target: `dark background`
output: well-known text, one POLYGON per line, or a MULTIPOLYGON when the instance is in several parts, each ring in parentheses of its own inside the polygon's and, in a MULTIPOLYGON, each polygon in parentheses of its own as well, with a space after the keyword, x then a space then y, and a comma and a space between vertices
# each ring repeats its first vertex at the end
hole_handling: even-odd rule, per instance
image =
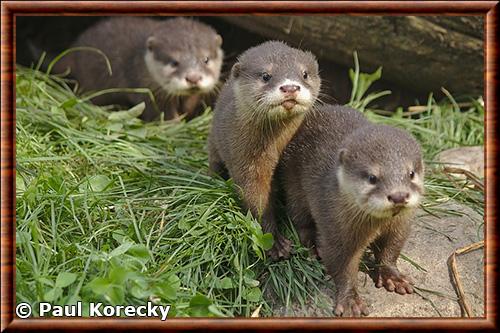
MULTIPOLYGON (((379 65, 383 67, 382 79, 374 84, 370 91, 391 90, 393 94, 381 98, 373 104, 391 111, 397 107, 425 104, 430 92, 438 99, 443 96, 439 88, 444 87, 457 99, 483 95, 483 39, 483 18, 479 16, 458 17, 430 16, 425 18, 404 16, 342 16, 320 16, 264 16, 200 17, 196 18, 214 27, 223 38, 225 57, 222 79, 223 81, 239 54, 250 47, 270 39, 284 40, 292 46, 310 50, 318 57, 323 82, 322 91, 326 96, 323 100, 330 103, 347 103, 352 91, 347 69, 354 67, 353 52, 357 50, 362 71, 373 72, 379 65), (291 30, 283 26, 290 23, 291 30)), ((17 16, 16 21, 16 63, 26 66, 33 66, 41 55, 32 49, 46 50, 49 59, 68 48, 83 30, 105 17, 95 16, 17 16)))

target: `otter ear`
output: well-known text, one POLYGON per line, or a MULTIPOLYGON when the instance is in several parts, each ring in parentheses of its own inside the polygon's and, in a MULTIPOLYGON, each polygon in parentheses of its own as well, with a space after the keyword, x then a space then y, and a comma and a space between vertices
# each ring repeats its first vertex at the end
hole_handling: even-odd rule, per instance
POLYGON ((240 74, 241 66, 239 62, 238 62, 234 64, 231 70, 231 75, 233 78, 237 78, 240 74))
POLYGON ((153 51, 155 43, 156 40, 154 36, 150 36, 147 40, 146 45, 149 51, 153 51))
POLYGON ((341 165, 345 164, 345 160, 347 152, 347 150, 346 149, 343 149, 339 150, 338 158, 339 162, 341 165))
POLYGON ((222 37, 218 34, 217 34, 215 38, 215 42, 218 47, 220 47, 221 46, 223 41, 222 37))

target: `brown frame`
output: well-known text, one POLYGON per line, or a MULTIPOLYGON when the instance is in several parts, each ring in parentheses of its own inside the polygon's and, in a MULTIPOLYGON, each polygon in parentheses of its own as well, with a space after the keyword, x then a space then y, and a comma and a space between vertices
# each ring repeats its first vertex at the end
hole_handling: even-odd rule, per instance
POLYGON ((125 1, 109 2, 102 1, 88 2, 81 1, 33 2, 6 1, 1 4, 1 218, 1 330, 52 330, 56 329, 73 330, 106 329, 189 330, 202 329, 225 330, 257 329, 261 330, 280 329, 314 330, 319 329, 348 329, 361 328, 366 330, 403 328, 408 329, 424 328, 431 329, 481 329, 492 330, 497 328, 496 299, 496 235, 496 201, 497 139, 495 131, 497 104, 495 93, 497 89, 497 48, 496 32, 498 16, 498 1, 338 1, 271 1, 267 2, 247 1, 220 1, 130 2, 125 1), (165 15, 278 14, 343 14, 347 13, 359 15, 388 14, 400 14, 485 15, 485 95, 486 111, 485 115, 486 155, 486 215, 485 280, 486 300, 485 318, 473 319, 444 319, 432 318, 418 319, 380 318, 347 319, 313 318, 288 318, 284 320, 275 318, 241 319, 173 318, 164 322, 154 319, 99 319, 91 318, 69 319, 14 319, 15 289, 15 135, 14 88, 15 52, 15 15, 99 15, 128 14, 143 15, 152 13, 165 15))

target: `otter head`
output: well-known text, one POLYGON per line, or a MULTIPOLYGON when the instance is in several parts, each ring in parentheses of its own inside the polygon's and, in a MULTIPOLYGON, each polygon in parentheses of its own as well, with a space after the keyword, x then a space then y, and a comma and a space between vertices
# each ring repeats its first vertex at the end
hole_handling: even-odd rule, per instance
POLYGON ((147 69, 152 78, 168 95, 179 96, 211 92, 218 82, 222 65, 223 53, 221 48, 222 38, 210 27, 200 22, 183 18, 177 18, 159 21, 155 30, 145 41, 145 61, 147 69))
POLYGON ((338 155, 336 175, 339 188, 342 194, 347 196, 349 202, 354 203, 356 208, 366 215, 384 219, 402 215, 412 211, 420 202, 423 190, 424 167, 420 147, 417 141, 406 132, 389 126, 379 125, 370 125, 359 129, 348 136, 344 141, 338 155))
POLYGON ((318 64, 313 54, 290 47, 284 43, 276 41, 269 41, 248 50, 242 54, 232 68, 231 75, 235 95, 240 109, 244 112, 251 112, 251 116, 269 118, 281 118, 303 113, 310 109, 316 101, 320 88, 321 82, 318 71, 318 64))

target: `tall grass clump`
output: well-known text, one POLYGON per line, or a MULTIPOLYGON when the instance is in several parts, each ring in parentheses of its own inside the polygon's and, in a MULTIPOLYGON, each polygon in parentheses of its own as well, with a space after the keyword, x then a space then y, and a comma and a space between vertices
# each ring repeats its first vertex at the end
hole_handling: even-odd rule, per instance
POLYGON ((260 276, 265 266, 264 250, 272 244, 272 235, 263 234, 257 221, 241 210, 240 203, 231 183, 208 175, 207 156, 205 144, 211 115, 206 114, 188 123, 174 123, 162 122, 145 124, 136 118, 141 105, 126 111, 109 113, 76 97, 63 80, 38 71, 19 67, 16 78, 17 232, 17 299, 35 304, 42 301, 64 304, 102 300, 112 304, 143 304, 147 299, 174 305, 170 313, 179 316, 248 316, 261 306, 263 313, 270 313, 270 308, 264 300, 260 276))

